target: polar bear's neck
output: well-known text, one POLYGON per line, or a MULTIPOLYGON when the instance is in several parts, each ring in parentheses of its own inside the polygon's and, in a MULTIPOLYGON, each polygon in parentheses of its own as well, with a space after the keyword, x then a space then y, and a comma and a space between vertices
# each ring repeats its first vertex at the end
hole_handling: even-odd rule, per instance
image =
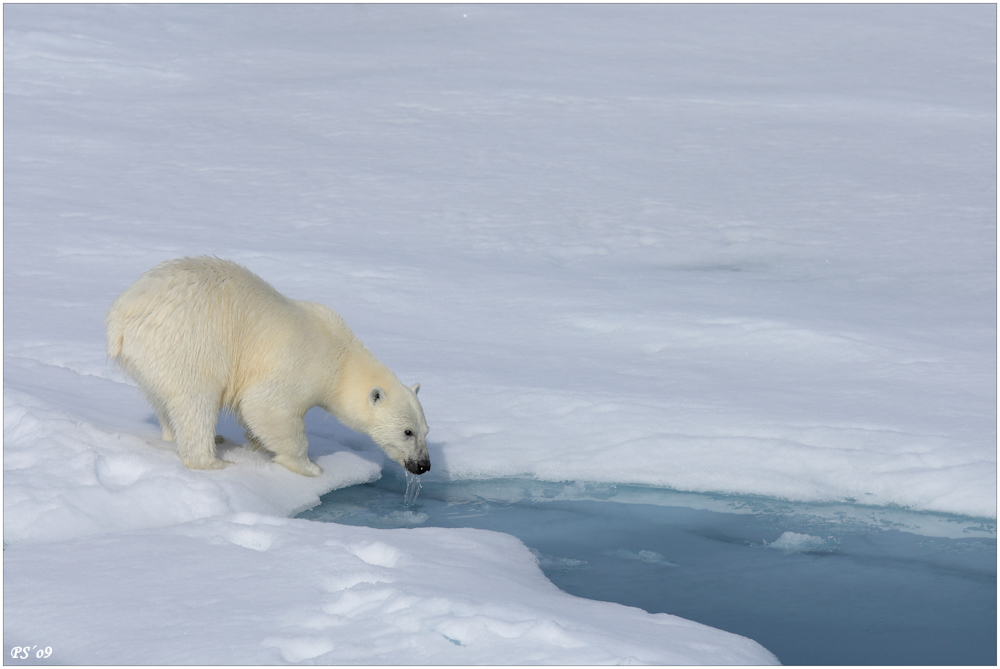
POLYGON ((392 392, 401 384, 392 372, 382 363, 355 337, 350 345, 343 350, 338 371, 331 385, 330 394, 327 404, 324 408, 346 426, 369 435, 374 419, 369 399, 369 393, 373 387, 377 386, 392 392))
POLYGON ((353 333, 341 316, 327 306, 318 303, 299 301, 299 305, 316 315, 330 334, 332 350, 336 351, 336 367, 329 370, 330 376, 322 407, 347 427, 369 435, 375 419, 368 399, 370 390, 377 385, 389 392, 396 392, 402 385, 390 369, 378 360, 353 333))

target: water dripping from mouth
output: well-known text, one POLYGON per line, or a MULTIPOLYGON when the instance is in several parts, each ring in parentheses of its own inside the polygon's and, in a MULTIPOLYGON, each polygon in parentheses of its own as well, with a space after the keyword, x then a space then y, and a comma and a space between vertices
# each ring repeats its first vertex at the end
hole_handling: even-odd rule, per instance
POLYGON ((421 489, 421 483, 418 476, 407 471, 405 472, 406 480, 406 490, 404 496, 404 506, 413 506, 415 503, 421 489))

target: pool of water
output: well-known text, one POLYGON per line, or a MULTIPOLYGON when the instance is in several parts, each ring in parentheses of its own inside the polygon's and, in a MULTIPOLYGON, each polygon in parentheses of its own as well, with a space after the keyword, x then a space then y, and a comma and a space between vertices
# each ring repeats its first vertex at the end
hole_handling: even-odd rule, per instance
POLYGON ((414 504, 403 504, 407 486, 401 473, 389 472, 378 482, 334 491, 323 498, 321 505, 299 516, 316 520, 382 528, 433 526, 489 529, 513 534, 531 548, 548 578, 569 594, 673 614, 755 639, 786 664, 996 664, 996 530, 995 521, 843 504, 808 505, 758 498, 690 494, 638 486, 549 483, 520 479, 454 482, 424 482, 414 504))

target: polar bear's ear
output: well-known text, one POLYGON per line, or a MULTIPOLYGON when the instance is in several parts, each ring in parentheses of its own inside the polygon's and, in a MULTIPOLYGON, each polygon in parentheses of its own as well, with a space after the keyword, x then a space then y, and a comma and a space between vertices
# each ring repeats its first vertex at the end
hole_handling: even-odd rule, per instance
POLYGON ((420 387, 420 383, 416 383, 409 387, 412 391, 413 389, 414 394, 418 394, 420 387))
POLYGON ((384 390, 377 386, 375 386, 370 390, 369 395, 369 400, 372 406, 376 406, 385 400, 385 394, 384 390))

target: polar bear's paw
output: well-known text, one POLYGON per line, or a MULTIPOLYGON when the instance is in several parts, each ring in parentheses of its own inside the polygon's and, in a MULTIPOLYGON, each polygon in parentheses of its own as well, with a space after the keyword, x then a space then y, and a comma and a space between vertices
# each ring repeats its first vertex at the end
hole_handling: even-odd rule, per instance
POLYGON ((212 458, 210 459, 192 459, 184 460, 184 465, 190 469, 207 470, 214 470, 223 469, 233 463, 223 461, 216 458, 212 458))
POLYGON ((322 468, 307 459, 301 459, 279 456, 274 457, 273 461, 285 467, 291 471, 306 476, 318 476, 323 473, 322 468))

